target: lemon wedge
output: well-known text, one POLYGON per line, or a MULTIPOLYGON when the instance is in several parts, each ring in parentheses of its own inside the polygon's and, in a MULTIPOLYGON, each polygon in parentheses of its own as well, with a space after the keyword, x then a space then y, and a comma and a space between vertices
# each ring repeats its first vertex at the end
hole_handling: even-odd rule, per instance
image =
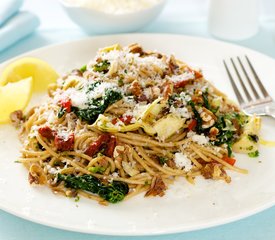
POLYGON ((10 82, 16 82, 29 77, 32 77, 34 83, 33 90, 37 92, 45 91, 48 85, 56 81, 58 77, 58 75, 54 69, 50 65, 44 61, 36 58, 30 57, 24 57, 9 64, 3 71, 0 76, 0 86, 3 86, 10 82))
POLYGON ((33 80, 31 76, 28 78, 24 79, 17 82, 11 83, 6 84, 5 86, 1 86, 0 89, 0 124, 9 122, 9 117, 11 112, 18 110, 23 110, 27 105, 30 100, 32 93, 33 84, 33 80))

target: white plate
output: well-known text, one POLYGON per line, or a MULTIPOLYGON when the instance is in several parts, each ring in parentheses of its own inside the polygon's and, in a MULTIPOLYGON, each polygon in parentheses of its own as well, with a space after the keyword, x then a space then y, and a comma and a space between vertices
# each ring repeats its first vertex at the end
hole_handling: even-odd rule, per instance
MULTIPOLYGON (((27 172, 23 166, 14 162, 19 154, 20 145, 18 140, 16 131, 10 126, 0 126, 0 208, 8 212, 29 220, 62 229, 90 233, 113 235, 139 235, 162 234, 195 230, 218 225, 237 220, 256 213, 271 206, 275 203, 275 158, 275 149, 262 146, 260 150, 260 157, 256 159, 249 158, 245 156, 238 156, 237 165, 249 170, 249 175, 230 173, 232 177, 232 183, 217 182, 198 179, 195 185, 191 185, 184 180, 180 180, 169 189, 164 197, 145 198, 141 195, 122 203, 105 207, 93 201, 81 198, 77 203, 72 199, 52 194, 50 190, 45 187, 31 187, 27 180, 27 172)), ((133 34, 129 35, 103 36, 42 48, 23 55, 38 57, 47 61, 60 71, 69 70, 76 67, 80 67, 93 57, 97 48, 116 43, 124 45, 137 42, 143 45, 146 50, 155 49, 165 53, 173 53, 179 58, 193 65, 202 67, 206 77, 214 82, 216 86, 233 98, 235 98, 222 64, 222 59, 232 56, 247 54, 252 60, 266 87, 275 99, 275 82, 270 80, 275 78, 275 60, 254 51, 237 46, 217 41, 176 35, 144 34, 133 34)), ((265 118, 261 134, 266 138, 275 140, 275 121, 265 118)))

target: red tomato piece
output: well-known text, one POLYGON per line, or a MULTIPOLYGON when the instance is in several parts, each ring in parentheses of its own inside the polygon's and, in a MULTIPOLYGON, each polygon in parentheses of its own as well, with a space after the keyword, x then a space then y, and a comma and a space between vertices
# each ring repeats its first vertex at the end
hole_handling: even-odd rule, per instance
POLYGON ((189 67, 187 67, 188 70, 194 73, 195 79, 197 79, 203 77, 202 73, 201 73, 198 71, 194 70, 189 67))
POLYGON ((182 88, 186 86, 190 81, 190 79, 186 80, 179 81, 174 84, 174 88, 182 88))
POLYGON ((85 152, 86 155, 87 153, 87 155, 92 157, 94 155, 98 152, 99 152, 103 144, 107 144, 108 143, 110 139, 110 135, 108 134, 103 134, 101 135, 100 135, 96 141, 90 144, 90 145, 85 152))
POLYGON ((70 99, 64 99, 60 101, 60 103, 61 107, 65 109, 67 113, 70 113, 71 111, 72 104, 70 99))
POLYGON ((52 139, 54 138, 56 133, 48 126, 43 126, 45 127, 42 127, 38 129, 38 133, 43 137, 47 139, 52 139))
POLYGON ((107 143, 107 147, 104 152, 104 156, 105 155, 111 158, 113 157, 114 148, 116 147, 116 137, 112 135, 111 136, 109 142, 107 143))
POLYGON ((111 123, 115 125, 118 121, 118 118, 113 118, 115 119, 112 119, 111 123))
POLYGON ((197 125, 197 121, 198 120, 194 119, 189 123, 188 127, 189 131, 193 130, 196 126, 197 125))
POLYGON ((67 139, 64 139, 64 137, 56 135, 55 134, 54 143, 58 151, 68 151, 73 149, 74 143, 74 135, 73 133, 69 135, 67 139))
POLYGON ((229 157, 226 156, 222 158, 224 161, 233 166, 235 164, 236 160, 236 159, 229 157))
POLYGON ((130 124, 133 117, 134 116, 127 115, 125 116, 119 117, 120 120, 126 125, 130 124))

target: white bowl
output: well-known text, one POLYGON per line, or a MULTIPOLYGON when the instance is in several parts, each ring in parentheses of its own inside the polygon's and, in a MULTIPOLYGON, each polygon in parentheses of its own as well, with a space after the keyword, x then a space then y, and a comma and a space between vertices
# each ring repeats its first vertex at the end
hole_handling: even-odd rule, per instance
POLYGON ((89 33, 113 33, 132 32, 144 27, 157 17, 163 8, 165 4, 166 0, 162 0, 157 4, 156 4, 151 7, 133 12, 129 13, 121 14, 110 14, 89 8, 78 6, 73 5, 69 5, 66 1, 60 0, 60 1, 70 18, 85 31, 89 33))

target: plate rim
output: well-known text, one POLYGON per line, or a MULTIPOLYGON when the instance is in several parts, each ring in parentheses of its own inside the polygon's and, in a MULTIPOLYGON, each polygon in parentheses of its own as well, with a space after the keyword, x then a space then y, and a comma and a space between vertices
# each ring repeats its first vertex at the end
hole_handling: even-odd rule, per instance
MULTIPOLYGON (((247 210, 241 214, 234 215, 234 217, 228 217, 221 221, 214 220, 209 223, 201 224, 201 227, 195 226, 187 228, 178 227, 174 228, 169 228, 169 230, 148 230, 136 232, 131 233, 130 231, 120 232, 111 230, 109 229, 107 233, 103 230, 96 230, 96 228, 91 229, 87 228, 85 230, 77 227, 75 228, 71 226, 70 229, 62 224, 52 224, 46 220, 39 220, 38 217, 27 216, 22 213, 18 213, 11 208, 6 207, 0 201, 0 209, 6 212, 15 216, 34 223, 58 229, 74 232, 93 234, 113 236, 143 236, 164 235, 176 233, 180 233, 200 230, 219 226, 240 220, 256 214, 274 206, 275 204, 275 198, 274 200, 264 204, 256 208, 252 212, 251 210, 247 210)), ((89 41, 98 40, 106 38, 114 38, 133 36, 137 36, 139 39, 145 36, 160 37, 166 36, 167 37, 178 37, 191 40, 193 39, 195 40, 204 41, 226 45, 229 47, 239 48, 242 50, 246 50, 262 56, 263 57, 267 58, 275 63, 275 59, 265 54, 245 46, 238 45, 238 44, 210 38, 193 36, 180 34, 160 33, 126 33, 124 34, 116 34, 93 36, 86 37, 71 41, 65 41, 61 43, 57 43, 51 44, 41 47, 25 52, 6 60, 0 64, 0 68, 19 58, 30 55, 34 55, 44 50, 66 45, 75 44, 81 42, 89 41)))

